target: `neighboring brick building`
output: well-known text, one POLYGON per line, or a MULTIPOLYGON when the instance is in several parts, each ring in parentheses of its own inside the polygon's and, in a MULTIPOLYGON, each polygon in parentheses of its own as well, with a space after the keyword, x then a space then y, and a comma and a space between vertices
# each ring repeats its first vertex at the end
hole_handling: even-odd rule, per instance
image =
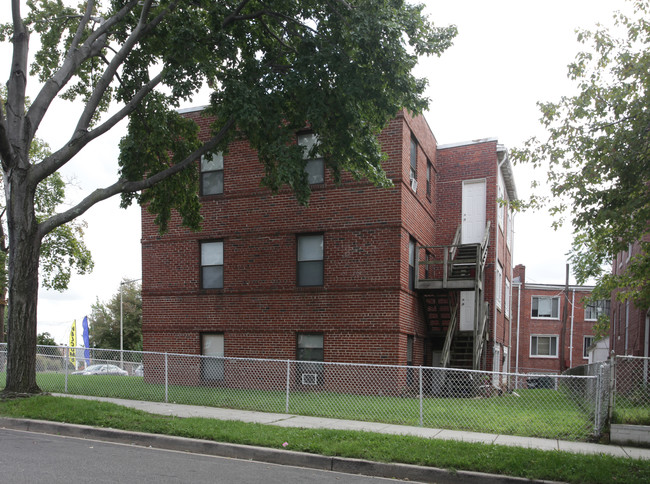
POLYGON ((522 373, 537 372, 560 373, 562 346, 564 346, 565 369, 588 364, 588 349, 594 341, 593 327, 601 313, 609 311, 609 301, 601 301, 597 304, 587 305, 586 301, 591 295, 594 286, 569 286, 567 295, 564 285, 552 284, 533 284, 525 282, 525 266, 517 265, 514 269, 512 338, 513 344, 512 369, 522 373), (563 312, 567 303, 567 318, 564 336, 564 344, 562 344, 562 324, 563 312))
MULTIPOLYGON (((611 303, 610 332, 610 350, 617 355, 641 356, 650 357, 650 308, 640 308, 632 301, 621 302, 616 299, 616 293, 613 293, 611 303)), ((613 274, 621 274, 626 271, 629 261, 641 251, 640 243, 630 244, 628 251, 618 254, 613 265, 613 274)), ((643 241, 650 242, 650 234, 643 237, 643 241)))
MULTIPOLYGON (((175 216, 166 235, 160 236, 150 213, 142 210, 143 316, 144 349, 150 351, 260 358, 409 365, 440 364, 447 343, 446 365, 502 369, 510 344, 508 339, 512 249, 512 220, 506 207, 497 200, 516 200, 512 169, 506 150, 494 138, 439 147, 424 118, 401 113, 380 134, 381 146, 388 156, 384 168, 395 187, 383 189, 345 175, 341 185, 336 187, 318 158, 306 164, 313 190, 309 207, 300 206, 288 189, 274 196, 260 184, 264 172, 255 153, 244 140, 232 143, 226 155, 201 162, 203 226, 199 233, 183 228, 175 216), (459 314, 459 328, 449 332, 451 313, 459 314), (446 269, 442 272, 438 251, 448 251, 446 269), (470 346, 469 356, 462 356, 465 339, 470 346), (451 248, 458 233, 457 249, 451 248)), ((207 121, 198 110, 183 110, 184 115, 195 120, 207 137, 207 121)), ((306 145, 314 141, 308 133, 297 133, 297 142, 306 145)))

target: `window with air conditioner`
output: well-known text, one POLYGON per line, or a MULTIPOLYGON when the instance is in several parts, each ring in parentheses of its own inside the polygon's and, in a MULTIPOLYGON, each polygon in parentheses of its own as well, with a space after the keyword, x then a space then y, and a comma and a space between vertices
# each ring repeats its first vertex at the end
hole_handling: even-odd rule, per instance
POLYGON ((413 191, 417 191, 417 156, 418 146, 416 140, 413 138, 411 138, 410 149, 410 185, 413 191))
POLYGON ((299 383, 303 385, 318 385, 322 383, 323 377, 323 367, 322 363, 324 359, 324 341, 323 334, 313 333, 299 333, 297 336, 297 349, 296 353, 297 365, 297 378, 299 383))

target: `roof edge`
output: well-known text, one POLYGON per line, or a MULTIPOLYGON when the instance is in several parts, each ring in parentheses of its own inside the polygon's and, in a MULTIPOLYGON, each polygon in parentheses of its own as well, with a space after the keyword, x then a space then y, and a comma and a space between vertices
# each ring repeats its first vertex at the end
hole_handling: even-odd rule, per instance
POLYGON ((486 138, 483 138, 465 141, 458 142, 439 145, 438 144, 437 149, 446 149, 458 147, 484 143, 491 142, 496 142, 499 140, 495 137, 490 137, 486 138))
POLYGON ((179 114, 183 114, 201 111, 209 107, 206 105, 204 106, 199 106, 184 108, 178 109, 175 111, 179 114))

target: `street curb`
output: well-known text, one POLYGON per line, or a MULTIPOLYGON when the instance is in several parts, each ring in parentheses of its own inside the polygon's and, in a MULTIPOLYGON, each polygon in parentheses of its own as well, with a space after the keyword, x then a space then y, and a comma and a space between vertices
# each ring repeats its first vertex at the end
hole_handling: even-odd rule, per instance
POLYGON ((285 465, 377 477, 402 479, 440 484, 454 484, 480 482, 486 484, 530 483, 534 482, 552 484, 552 481, 534 481, 529 479, 467 471, 450 471, 438 468, 395 463, 383 463, 351 458, 331 457, 287 450, 227 443, 158 434, 154 434, 47 421, 0 417, 1 428, 96 440, 161 449, 285 465))

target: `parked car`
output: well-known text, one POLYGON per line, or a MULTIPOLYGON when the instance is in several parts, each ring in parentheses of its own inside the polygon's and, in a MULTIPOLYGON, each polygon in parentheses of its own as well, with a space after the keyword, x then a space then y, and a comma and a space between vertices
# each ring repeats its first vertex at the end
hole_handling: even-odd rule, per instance
POLYGON ((122 369, 115 365, 109 364, 97 364, 89 366, 83 370, 73 372, 72 374, 85 375, 121 375, 123 376, 128 375, 128 372, 122 369))
POLYGON ((133 374, 136 376, 144 376, 144 368, 142 364, 139 364, 135 369, 133 374))

